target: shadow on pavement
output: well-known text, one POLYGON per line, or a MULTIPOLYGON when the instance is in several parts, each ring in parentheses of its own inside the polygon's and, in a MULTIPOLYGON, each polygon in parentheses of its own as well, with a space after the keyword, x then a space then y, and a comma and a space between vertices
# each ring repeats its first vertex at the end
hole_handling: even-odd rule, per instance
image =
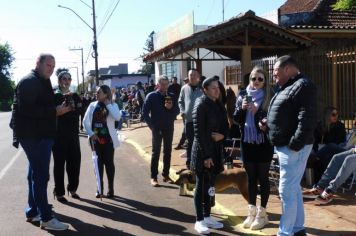
MULTIPOLYGON (((97 207, 90 207, 70 202, 68 205, 87 212, 101 218, 106 218, 115 221, 137 226, 148 232, 152 233, 174 235, 194 235, 184 231, 188 230, 183 226, 179 225, 179 222, 183 221, 194 222, 195 217, 183 213, 171 208, 151 206, 140 202, 119 197, 115 197, 114 200, 132 207, 130 208, 116 204, 114 205, 109 202, 94 201, 89 199, 81 198, 81 201, 97 207), (178 221, 178 224, 167 223, 153 217, 158 217, 178 221)), ((75 228, 79 231, 92 233, 95 230, 103 235, 109 235, 112 231, 112 229, 105 229, 95 226, 98 229, 86 229, 92 225, 85 224, 82 228, 81 226, 83 223, 77 219, 65 216, 60 216, 60 219, 71 224, 75 228)), ((115 235, 132 235, 124 232, 115 231, 115 235)))
MULTIPOLYGON (((134 234, 132 234, 116 229, 105 226, 101 226, 84 222, 80 220, 77 218, 75 218, 57 213, 56 214, 56 215, 60 220, 69 224, 75 229, 75 231, 70 229, 66 231, 48 231, 48 233, 54 235, 58 236, 63 235, 67 236, 68 235, 95 235, 116 236, 134 236, 134 234)), ((77 205, 75 204, 69 204, 72 205, 77 205)))

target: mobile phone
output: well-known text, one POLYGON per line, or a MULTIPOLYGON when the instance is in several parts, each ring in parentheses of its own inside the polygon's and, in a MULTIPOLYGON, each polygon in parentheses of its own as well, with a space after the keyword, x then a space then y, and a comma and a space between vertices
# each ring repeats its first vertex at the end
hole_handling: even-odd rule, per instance
POLYGON ((253 102, 252 101, 252 96, 248 95, 246 95, 246 101, 249 103, 253 102))

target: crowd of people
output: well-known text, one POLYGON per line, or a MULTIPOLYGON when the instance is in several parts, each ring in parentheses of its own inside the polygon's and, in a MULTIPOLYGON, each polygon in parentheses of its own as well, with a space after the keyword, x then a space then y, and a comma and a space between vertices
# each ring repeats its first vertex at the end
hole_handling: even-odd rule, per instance
POLYGON ((196 212, 196 221, 193 228, 200 234, 210 234, 209 228, 218 229, 225 225, 211 217, 211 207, 215 205, 215 177, 224 170, 226 140, 232 135, 230 122, 237 124, 240 129, 241 139, 240 146, 243 165, 248 177, 248 195, 247 216, 241 226, 254 230, 262 229, 269 223, 267 209, 270 192, 269 172, 273 154, 277 154, 280 169, 279 192, 282 208, 282 212, 278 232, 279 236, 292 235, 299 236, 306 235, 304 224, 305 220, 303 198, 314 198, 321 203, 329 203, 334 197, 333 193, 339 188, 356 169, 356 138, 355 131, 348 136, 344 125, 338 118, 338 110, 334 107, 326 107, 323 119, 317 123, 317 104, 315 84, 300 72, 297 62, 289 55, 278 57, 273 69, 274 85, 270 84, 266 73, 261 67, 255 66, 249 74, 245 88, 240 90, 232 117, 229 121, 226 108, 227 96, 223 85, 217 76, 206 78, 195 69, 190 69, 182 87, 175 76, 170 82, 167 76, 159 76, 157 85, 152 79, 149 83, 137 82, 135 86, 129 89, 123 88, 116 90, 104 85, 97 88, 95 98, 70 92, 71 74, 67 71, 58 72, 58 88, 54 92, 50 79, 55 67, 55 58, 50 54, 41 54, 37 60, 35 69, 21 80, 16 87, 12 117, 10 125, 13 130, 13 144, 16 148, 21 143, 29 162, 28 179, 28 206, 26 210, 26 217, 29 222, 41 222, 41 228, 52 230, 65 230, 69 227, 55 218, 47 197, 50 157, 53 152, 54 197, 61 203, 69 202, 65 195, 66 191, 73 198, 79 199, 78 189, 81 160, 81 153, 79 139, 79 131, 85 131, 89 139, 90 147, 98 155, 99 186, 95 197, 102 197, 104 190, 104 167, 107 175, 107 192, 105 196, 109 198, 114 197, 114 186, 115 172, 114 157, 115 149, 121 145, 118 136, 118 122, 127 114, 131 117, 146 123, 152 134, 152 154, 150 168, 150 182, 153 187, 159 186, 158 167, 161 146, 163 141, 163 162, 162 181, 166 183, 174 183, 170 176, 171 155, 175 121, 179 115, 183 118, 184 128, 180 141, 175 149, 186 148, 186 168, 192 170, 196 177, 196 185, 194 197, 194 205, 196 212), (312 164, 315 174, 315 186, 311 189, 303 192, 300 184, 308 161, 311 157, 315 158, 312 164), (257 195, 261 196, 260 205, 257 204, 257 195), (65 187, 65 172, 69 183, 65 187))

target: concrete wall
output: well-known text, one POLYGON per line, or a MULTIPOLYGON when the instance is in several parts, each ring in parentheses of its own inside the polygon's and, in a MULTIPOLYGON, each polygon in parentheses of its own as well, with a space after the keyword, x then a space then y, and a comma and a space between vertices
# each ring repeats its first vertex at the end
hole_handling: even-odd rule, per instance
POLYGON ((147 83, 149 82, 150 78, 149 79, 146 75, 140 76, 134 75, 136 76, 124 75, 126 76, 118 77, 114 77, 110 80, 111 82, 111 86, 112 88, 117 87, 125 87, 125 88, 131 85, 135 84, 140 81, 142 84, 147 83))

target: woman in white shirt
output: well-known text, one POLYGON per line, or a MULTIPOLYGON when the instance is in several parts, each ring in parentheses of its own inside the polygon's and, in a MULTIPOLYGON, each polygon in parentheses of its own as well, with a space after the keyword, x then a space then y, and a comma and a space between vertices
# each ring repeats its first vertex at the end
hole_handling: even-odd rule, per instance
MULTIPOLYGON (((111 199, 114 195, 114 178, 115 172, 114 159, 114 149, 118 147, 120 144, 115 126, 115 121, 119 121, 121 117, 121 113, 116 103, 112 101, 112 94, 110 88, 106 85, 102 85, 97 90, 97 101, 91 102, 87 109, 83 120, 84 122, 84 127, 95 150, 98 156, 98 163, 101 185, 101 193, 103 193, 103 169, 105 168, 108 180, 108 188, 107 197, 111 199)), ((97 198, 101 197, 98 189, 96 196, 97 198)))

